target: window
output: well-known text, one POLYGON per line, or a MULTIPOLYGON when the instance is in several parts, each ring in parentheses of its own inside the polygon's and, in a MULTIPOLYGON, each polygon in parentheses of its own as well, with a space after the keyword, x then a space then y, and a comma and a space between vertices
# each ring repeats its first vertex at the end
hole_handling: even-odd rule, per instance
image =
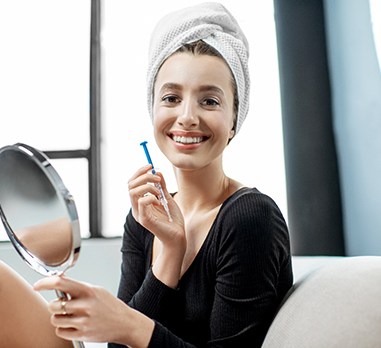
MULTIPOLYGON (((90 15, 90 0, 86 1, 69 0, 62 2, 47 0, 13 0, 0 2, 0 28, 2 40, 2 53, 0 57, 0 93, 1 97, 0 110, 0 146, 22 142, 48 152, 53 158, 66 158, 53 160, 52 164, 57 168, 65 183, 76 199, 78 212, 81 216, 82 235, 86 238, 89 234, 88 220, 88 165, 86 157, 90 145, 89 128, 89 83, 90 15)), ((0 239, 6 239, 4 232, 0 232, 0 239)))

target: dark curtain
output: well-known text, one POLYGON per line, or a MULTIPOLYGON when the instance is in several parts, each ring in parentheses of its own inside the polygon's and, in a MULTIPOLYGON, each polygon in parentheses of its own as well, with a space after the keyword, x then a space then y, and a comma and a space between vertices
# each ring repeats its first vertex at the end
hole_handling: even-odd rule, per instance
POLYGON ((288 203, 288 219, 291 237, 292 251, 294 255, 344 255, 343 222, 338 164, 332 122, 331 92, 327 60, 323 0, 274 0, 281 94, 288 203))

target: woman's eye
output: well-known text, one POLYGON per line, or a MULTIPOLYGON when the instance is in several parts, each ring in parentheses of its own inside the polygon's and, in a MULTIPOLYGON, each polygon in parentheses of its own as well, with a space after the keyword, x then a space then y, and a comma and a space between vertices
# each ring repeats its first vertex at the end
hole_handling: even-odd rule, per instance
POLYGON ((211 98, 207 98, 202 101, 202 104, 206 106, 218 106, 219 104, 219 102, 215 99, 211 98))
POLYGON ((162 98, 162 101, 169 103, 175 103, 179 102, 179 98, 177 96, 171 95, 167 95, 162 98))

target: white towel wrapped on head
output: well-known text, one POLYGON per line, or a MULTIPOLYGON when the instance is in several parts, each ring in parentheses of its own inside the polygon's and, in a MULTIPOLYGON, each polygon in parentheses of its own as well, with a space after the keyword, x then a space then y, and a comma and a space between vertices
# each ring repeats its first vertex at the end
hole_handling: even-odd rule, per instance
POLYGON ((152 111, 154 82, 159 69, 165 60, 179 48, 185 44, 200 40, 204 41, 218 51, 226 61, 232 72, 236 82, 239 102, 236 129, 237 134, 248 112, 249 104, 250 82, 248 67, 249 46, 247 40, 238 23, 228 10, 221 4, 214 2, 206 2, 170 13, 161 19, 155 28, 151 37, 149 56, 149 63, 147 77, 147 93, 148 107, 152 119, 153 116, 152 111))

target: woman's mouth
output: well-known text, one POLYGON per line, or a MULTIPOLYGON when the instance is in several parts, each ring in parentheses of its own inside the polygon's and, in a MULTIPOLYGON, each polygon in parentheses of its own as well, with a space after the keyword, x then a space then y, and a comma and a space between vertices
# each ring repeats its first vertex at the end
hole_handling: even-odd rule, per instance
POLYGON ((172 135, 171 137, 174 142, 181 144, 189 145, 190 144, 198 144, 206 140, 207 138, 208 137, 198 136, 182 136, 172 135))

